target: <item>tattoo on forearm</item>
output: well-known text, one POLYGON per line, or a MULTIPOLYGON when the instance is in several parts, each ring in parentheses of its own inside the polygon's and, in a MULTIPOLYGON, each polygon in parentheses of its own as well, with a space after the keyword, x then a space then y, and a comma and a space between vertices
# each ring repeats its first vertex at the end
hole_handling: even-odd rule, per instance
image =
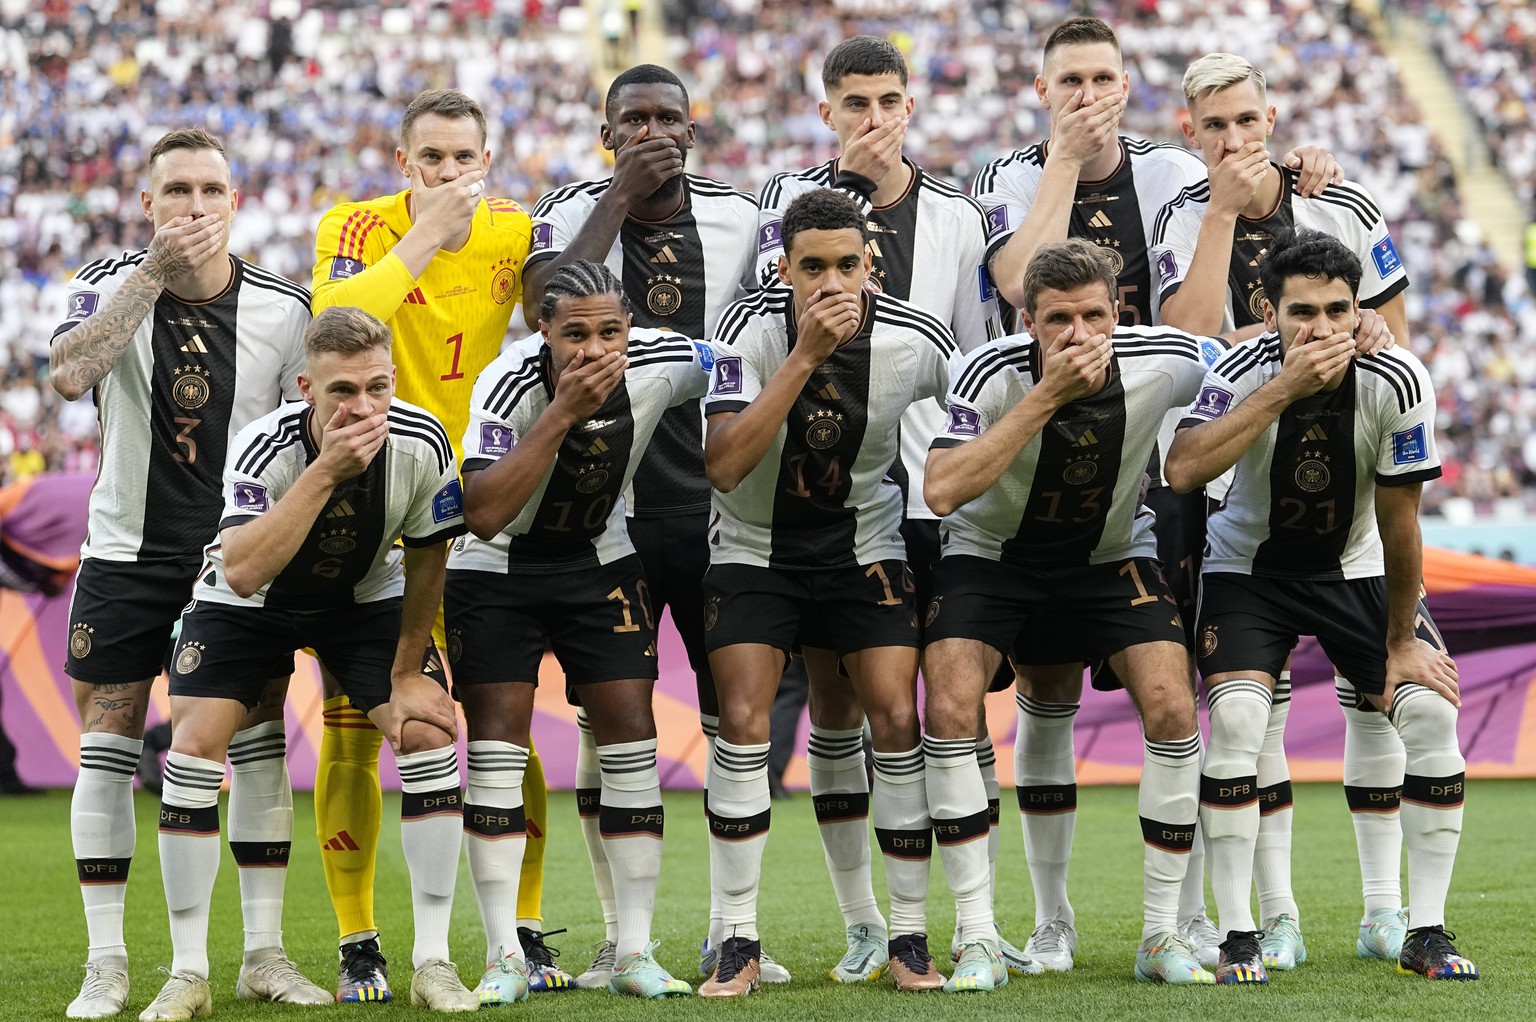
POLYGON ((79 326, 57 339, 52 350, 52 372, 62 380, 71 383, 80 392, 90 390, 108 374, 131 342, 138 327, 151 313, 163 286, 142 267, 133 272, 100 312, 79 326))

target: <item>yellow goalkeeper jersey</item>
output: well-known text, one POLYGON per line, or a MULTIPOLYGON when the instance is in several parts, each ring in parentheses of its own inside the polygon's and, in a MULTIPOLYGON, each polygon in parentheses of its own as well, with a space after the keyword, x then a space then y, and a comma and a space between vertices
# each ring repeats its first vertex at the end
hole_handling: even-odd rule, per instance
POLYGON ((482 369, 498 355, 523 289, 523 268, 531 243, 531 217, 513 200, 487 197, 476 208, 468 241, 458 252, 439 251, 421 276, 414 279, 392 249, 411 226, 407 192, 333 207, 318 227, 312 285, 313 312, 333 306, 358 306, 387 323, 393 332, 398 397, 432 412, 446 428, 460 463, 473 383, 482 369))

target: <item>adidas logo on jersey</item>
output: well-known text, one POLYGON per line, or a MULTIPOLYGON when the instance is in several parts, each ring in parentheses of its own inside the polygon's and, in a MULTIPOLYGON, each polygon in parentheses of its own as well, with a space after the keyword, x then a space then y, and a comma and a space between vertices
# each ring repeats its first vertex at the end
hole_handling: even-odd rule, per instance
POLYGON ((1092 430, 1090 429, 1084 431, 1082 436, 1071 445, 1074 447, 1084 447, 1096 445, 1098 441, 1092 430))
POLYGON ((654 264, 676 264, 678 260, 669 245, 664 245, 662 249, 653 256, 650 260, 654 264))
POLYGON ((323 849, 331 851, 357 851, 361 849, 346 830, 342 830, 323 844, 323 849))
POLYGON ((1318 442, 1322 442, 1327 441, 1328 437, 1320 424, 1314 424, 1303 437, 1303 441, 1318 442))
POLYGON ((353 516, 356 513, 348 501, 344 500, 329 510, 326 515, 327 518, 337 518, 353 516))
POLYGON ((426 300, 422 290, 418 287, 409 292, 404 299, 406 303, 411 304, 426 305, 426 300))
POLYGON ((184 345, 179 349, 183 352, 192 353, 207 353, 208 350, 200 335, 194 334, 192 338, 184 345))
POLYGON ((600 437, 595 439, 593 443, 583 454, 588 457, 596 457, 610 450, 608 446, 600 437))
POLYGON ((834 384, 829 382, 817 392, 818 397, 824 400, 840 400, 841 396, 834 384))
POLYGON ((1113 227, 1113 222, 1103 210, 1099 210, 1090 218, 1089 222, 1090 226, 1100 229, 1107 229, 1113 227))

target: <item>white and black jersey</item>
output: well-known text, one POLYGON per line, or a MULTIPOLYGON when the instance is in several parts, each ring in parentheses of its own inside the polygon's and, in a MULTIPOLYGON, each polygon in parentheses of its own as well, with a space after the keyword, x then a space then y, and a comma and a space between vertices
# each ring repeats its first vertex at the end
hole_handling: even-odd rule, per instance
MULTIPOLYGON (((715 517, 710 534, 711 564, 734 563, 785 569, 826 569, 906 558, 900 531, 903 498, 888 472, 899 451, 898 433, 903 414, 912 403, 941 398, 947 382, 947 362, 958 351, 948 328, 930 313, 889 296, 866 291, 859 333, 834 351, 809 378, 760 463, 730 493, 713 493, 715 517)), ((774 288, 737 303, 723 316, 716 340, 716 361, 705 413, 743 412, 778 370, 796 343, 792 291, 774 288)))
MULTIPOLYGON (((1224 504, 1210 516, 1203 573, 1228 572, 1289 579, 1334 580, 1384 576, 1383 550, 1374 514, 1375 487, 1423 483, 1442 474, 1434 437, 1435 394, 1423 363, 1402 347, 1353 360, 1339 388, 1291 403, 1237 462, 1224 504)), ((1280 373, 1282 362, 1280 337, 1272 333, 1229 351, 1211 368, 1180 426, 1191 426, 1223 416, 1280 373)))
MULTIPOLYGON (((362 473, 337 485, 314 520, 298 552, 278 574, 251 597, 240 597, 226 584, 219 538, 209 544, 193 597, 197 601, 288 610, 319 610, 400 597, 404 591, 403 555, 396 543, 422 547, 450 540, 465 533, 460 485, 450 442, 440 422, 427 411, 396 399, 388 409, 389 432, 384 445, 362 473)), ((314 409, 306 403, 289 403, 250 424, 237 435, 223 478, 224 508, 219 530, 245 524, 271 510, 319 454, 316 439, 324 424, 313 421, 314 409)))
MULTIPOLYGON (((866 247, 872 259, 871 284, 882 292, 914 304, 948 324, 960 351, 969 351, 1002 335, 997 298, 984 265, 987 246, 986 221, 980 205, 956 188, 908 161, 913 176, 906 193, 889 205, 869 207, 866 214, 870 239, 866 247)), ((779 286, 778 261, 783 252, 782 215, 791 200, 814 189, 831 187, 836 175, 837 160, 801 172, 777 175, 764 186, 759 202, 758 276, 764 287, 779 286)), ((922 473, 929 442, 943 425, 941 408, 927 401, 912 404, 902 424, 901 460, 892 473, 905 491, 907 517, 933 519, 922 497, 922 473)))
MULTIPOLYGON (((685 403, 694 404, 705 394, 713 361, 712 346, 665 330, 631 329, 628 350, 629 364, 623 378, 599 410, 567 432, 555 457, 521 513, 491 541, 468 535, 451 552, 449 568, 498 572, 580 567, 610 563, 635 552, 625 525, 625 493, 666 411, 685 403)), ((474 386, 468 428, 463 441, 465 473, 485 469, 513 449, 549 406, 554 394, 548 348, 537 334, 511 345, 482 371, 474 386)))
MULTIPOLYGON (((1063 405, 1024 447, 992 487, 945 518, 940 530, 943 555, 971 555, 1018 566, 1055 567, 1113 562, 1135 557, 1155 557, 1158 549, 1152 528, 1155 517, 1139 500, 1144 469, 1155 444, 1158 427, 1169 410, 1190 401, 1200 387, 1208 362, 1227 349, 1224 341, 1193 336, 1165 327, 1120 327, 1114 332, 1108 382, 1097 394, 1063 405)), ((1042 353, 1039 344, 1026 333, 1002 339, 954 362, 948 398, 949 412, 946 427, 932 443, 935 448, 957 447, 978 437, 1015 407, 1040 382, 1042 353)))
MULTIPOLYGON (((754 260, 758 210, 753 196, 713 179, 686 174, 680 211, 662 223, 626 219, 604 262, 621 280, 632 306, 635 326, 669 330, 688 338, 709 338, 727 305, 755 287, 754 260)), ((665 414, 635 478, 631 514, 638 517, 661 517, 707 512, 711 500, 703 466, 701 417, 697 403, 689 401, 665 414)), ((529 267, 556 256, 570 245, 610 184, 610 179, 574 183, 544 195, 535 206, 529 267)))
MULTIPOLYGON (((1123 325, 1154 324, 1155 298, 1148 254, 1158 213, 1186 187, 1205 181, 1208 173, 1201 157, 1177 145, 1120 138, 1121 160, 1113 175, 1100 182, 1078 181, 1067 236, 1091 241, 1108 251, 1116 266, 1119 287, 1120 321, 1123 325)), ((1023 148, 984 166, 974 180, 972 192, 986 213, 989 239, 988 262, 1022 224, 1033 204, 1048 153, 1048 141, 1023 148)))
MULTIPOLYGON (((1361 306, 1377 309, 1407 288, 1409 281, 1381 212, 1364 188, 1354 183, 1330 184, 1320 197, 1304 197, 1295 192, 1300 172, 1275 164, 1281 178, 1281 195, 1273 212, 1262 218, 1237 217, 1229 262, 1227 298, 1222 330, 1226 331, 1264 323, 1264 294, 1258 268, 1277 236, 1298 227, 1317 230, 1341 240, 1360 259, 1363 271, 1358 294, 1361 306)), ((1151 253, 1157 273, 1158 306, 1179 290, 1192 264, 1203 217, 1211 198, 1208 179, 1184 189, 1157 217, 1151 253)))
MULTIPOLYGON (((227 289, 207 301, 187 302, 164 290, 111 371, 97 385, 94 393, 102 435, 99 473, 90 498, 89 529, 81 556, 115 562, 160 562, 195 558, 216 531, 221 503, 221 477, 233 439, 244 426, 298 395, 297 377, 303 366, 303 334, 310 321, 309 293, 301 287, 231 255, 232 275, 227 289)), ((89 263, 70 280, 67 318, 53 330, 53 342, 103 309, 145 257, 143 250, 89 263)))

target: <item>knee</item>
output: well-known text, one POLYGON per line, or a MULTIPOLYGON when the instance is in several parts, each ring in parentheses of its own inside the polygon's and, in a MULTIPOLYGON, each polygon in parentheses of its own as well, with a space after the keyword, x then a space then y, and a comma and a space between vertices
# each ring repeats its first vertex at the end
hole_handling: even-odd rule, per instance
POLYGON ((1170 741, 1187 738, 1195 733, 1198 727, 1198 718, 1193 696, 1181 697, 1175 693, 1153 705, 1144 708, 1143 729, 1147 738, 1154 741, 1170 741))
MULTIPOLYGON (((883 706, 868 715, 874 745, 882 751, 903 752, 916 746, 919 734, 919 724, 915 706, 908 703, 897 705, 883 706)), ((971 726, 974 732, 974 717, 971 726)))
POLYGON ((1251 757, 1256 760, 1261 750, 1269 716, 1270 696, 1261 682, 1243 679, 1225 682, 1212 688, 1209 700, 1211 728, 1210 748, 1212 752, 1251 757))
POLYGON ((402 729, 400 753, 406 755, 437 750, 453 745, 454 741, 453 735, 438 726, 415 720, 406 721, 402 729))
POLYGON ((1439 694, 1420 686, 1398 690, 1392 720, 1401 735, 1404 746, 1409 750, 1428 748, 1456 742, 1457 708, 1439 694))
POLYGON ((769 717, 767 709, 742 700, 723 700, 720 711, 719 737, 727 742, 738 745, 761 744, 769 741, 769 717))

